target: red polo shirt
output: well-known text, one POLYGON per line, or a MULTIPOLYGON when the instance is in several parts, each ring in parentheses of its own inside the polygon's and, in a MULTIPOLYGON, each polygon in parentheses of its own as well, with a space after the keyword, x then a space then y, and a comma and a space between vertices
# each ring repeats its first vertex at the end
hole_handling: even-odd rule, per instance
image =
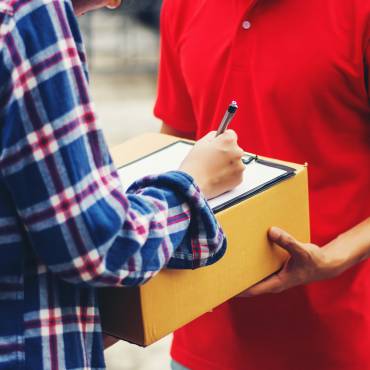
MULTIPOLYGON (((237 100, 240 108, 231 126, 239 134, 241 146, 248 151, 285 160, 309 164, 309 176, 312 240, 321 246, 370 215, 370 118, 369 95, 370 29, 370 0, 197 0, 164 0, 162 19, 162 55, 159 78, 159 92, 154 114, 169 125, 183 132, 196 132, 197 138, 217 127, 230 100, 237 100)), ((268 295, 251 299, 233 299, 175 333, 172 354, 176 360, 193 370, 370 370, 370 264, 368 260, 335 279, 296 288, 278 295, 268 295)))

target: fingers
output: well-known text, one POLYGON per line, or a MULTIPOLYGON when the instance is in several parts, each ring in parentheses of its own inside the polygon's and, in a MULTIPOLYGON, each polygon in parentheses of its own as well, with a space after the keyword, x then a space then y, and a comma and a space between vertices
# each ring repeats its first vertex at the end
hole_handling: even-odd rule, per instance
POLYGON ((239 159, 233 162, 233 173, 235 182, 235 186, 241 183, 243 179, 244 175, 245 167, 244 163, 239 159))
POLYGON ((215 139, 224 141, 235 142, 238 140, 238 136, 236 132, 234 130, 228 129, 223 133, 218 136, 216 136, 217 131, 213 130, 209 132, 200 138, 200 140, 207 139, 215 139))
POLYGON ((238 136, 234 130, 226 130, 225 132, 214 138, 218 141, 224 143, 222 144, 235 145, 237 142, 238 136))
POLYGON ((269 277, 263 281, 259 283, 258 283, 245 291, 238 296, 239 297, 246 297, 244 298, 256 296, 269 293, 279 293, 284 290, 288 288, 279 273, 278 273, 269 277))
MULTIPOLYGON (((253 286, 238 296, 241 297, 250 297, 268 293, 279 293, 298 285, 313 281, 317 278, 317 263, 313 257, 312 259, 312 246, 299 242, 288 233, 281 229, 276 227, 271 227, 268 234, 270 240, 289 252, 291 256, 286 261, 280 271, 253 286)), ((317 245, 316 249, 320 249, 317 245)))
POLYGON ((282 248, 286 250, 292 255, 297 254, 301 254, 306 252, 304 246, 303 248, 303 244, 299 242, 293 237, 282 229, 275 227, 271 227, 268 233, 268 236, 270 240, 278 245, 282 248))
POLYGON ((235 131, 231 130, 227 130, 222 134, 216 137, 216 139, 225 149, 230 150, 235 150, 236 148, 240 149, 240 148, 237 143, 238 137, 235 131))
POLYGON ((227 130, 222 134, 216 137, 216 131, 212 131, 207 134, 195 143, 195 147, 206 148, 211 148, 208 150, 215 150, 223 156, 224 164, 225 166, 228 161, 231 165, 236 160, 240 161, 245 154, 243 150, 238 146, 237 141, 237 134, 232 130, 227 130))
POLYGON ((239 147, 237 143, 238 137, 235 131, 233 130, 226 130, 225 132, 220 135, 216 137, 216 131, 211 131, 201 138, 200 140, 210 141, 215 140, 219 141, 223 147, 227 150, 233 149, 236 155, 240 157, 240 158, 244 155, 244 151, 239 147))
POLYGON ((224 132, 224 133, 219 136, 222 137, 227 140, 233 141, 237 141, 238 137, 235 131, 230 129, 229 129, 224 132))
POLYGON ((244 163, 240 160, 235 160, 233 163, 235 169, 233 170, 237 173, 243 174, 244 170, 245 172, 246 167, 244 163))
POLYGON ((241 159, 244 155, 245 154, 242 148, 241 149, 237 143, 237 139, 238 139, 236 132, 232 130, 227 130, 222 134, 217 137, 216 140, 218 140, 222 147, 224 152, 225 152, 231 161, 240 161, 241 159))
MULTIPOLYGON (((246 154, 245 153, 243 149, 238 146, 235 151, 236 158, 240 161, 237 162, 241 162, 242 157, 246 154)), ((243 168, 245 168, 244 162, 243 164, 242 162, 243 168)))
POLYGON ((210 140, 214 140, 216 137, 216 131, 211 131, 209 132, 200 139, 201 140, 205 140, 209 141, 210 140))

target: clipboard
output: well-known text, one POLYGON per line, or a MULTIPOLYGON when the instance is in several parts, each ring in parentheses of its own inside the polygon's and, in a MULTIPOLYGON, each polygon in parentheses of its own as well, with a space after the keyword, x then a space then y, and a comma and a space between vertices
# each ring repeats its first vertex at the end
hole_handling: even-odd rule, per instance
MULTIPOLYGON (((294 168, 261 159, 256 155, 246 154, 242 159, 246 167, 242 184, 241 184, 234 189, 210 200, 208 202, 214 213, 219 212, 247 199, 296 174, 294 168)), ((193 144, 183 140, 179 140, 172 143, 118 168, 118 172, 125 191, 134 181, 146 176, 157 174, 169 171, 177 170, 186 156, 192 148, 193 144)))

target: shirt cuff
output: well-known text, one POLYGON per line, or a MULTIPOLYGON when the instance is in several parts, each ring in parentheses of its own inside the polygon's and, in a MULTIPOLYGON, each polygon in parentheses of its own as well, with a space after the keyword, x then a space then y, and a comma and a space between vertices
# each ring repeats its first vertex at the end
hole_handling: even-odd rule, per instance
POLYGON ((216 262, 225 254, 227 245, 225 236, 209 205, 191 176, 181 171, 172 171, 156 176, 146 177, 138 181, 131 186, 129 190, 131 192, 141 188, 150 186, 172 190, 178 199, 179 205, 185 202, 190 210, 190 223, 183 239, 175 248, 174 253, 167 265, 168 268, 179 269, 195 269, 204 266, 210 265, 216 262))

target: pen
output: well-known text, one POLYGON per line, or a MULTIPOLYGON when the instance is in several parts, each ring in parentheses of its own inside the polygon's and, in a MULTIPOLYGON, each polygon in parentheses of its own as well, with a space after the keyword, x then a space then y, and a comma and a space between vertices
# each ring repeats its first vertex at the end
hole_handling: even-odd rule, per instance
POLYGON ((237 102, 236 101, 232 101, 227 110, 218 128, 216 135, 216 137, 224 133, 230 123, 236 112, 238 108, 237 102))

